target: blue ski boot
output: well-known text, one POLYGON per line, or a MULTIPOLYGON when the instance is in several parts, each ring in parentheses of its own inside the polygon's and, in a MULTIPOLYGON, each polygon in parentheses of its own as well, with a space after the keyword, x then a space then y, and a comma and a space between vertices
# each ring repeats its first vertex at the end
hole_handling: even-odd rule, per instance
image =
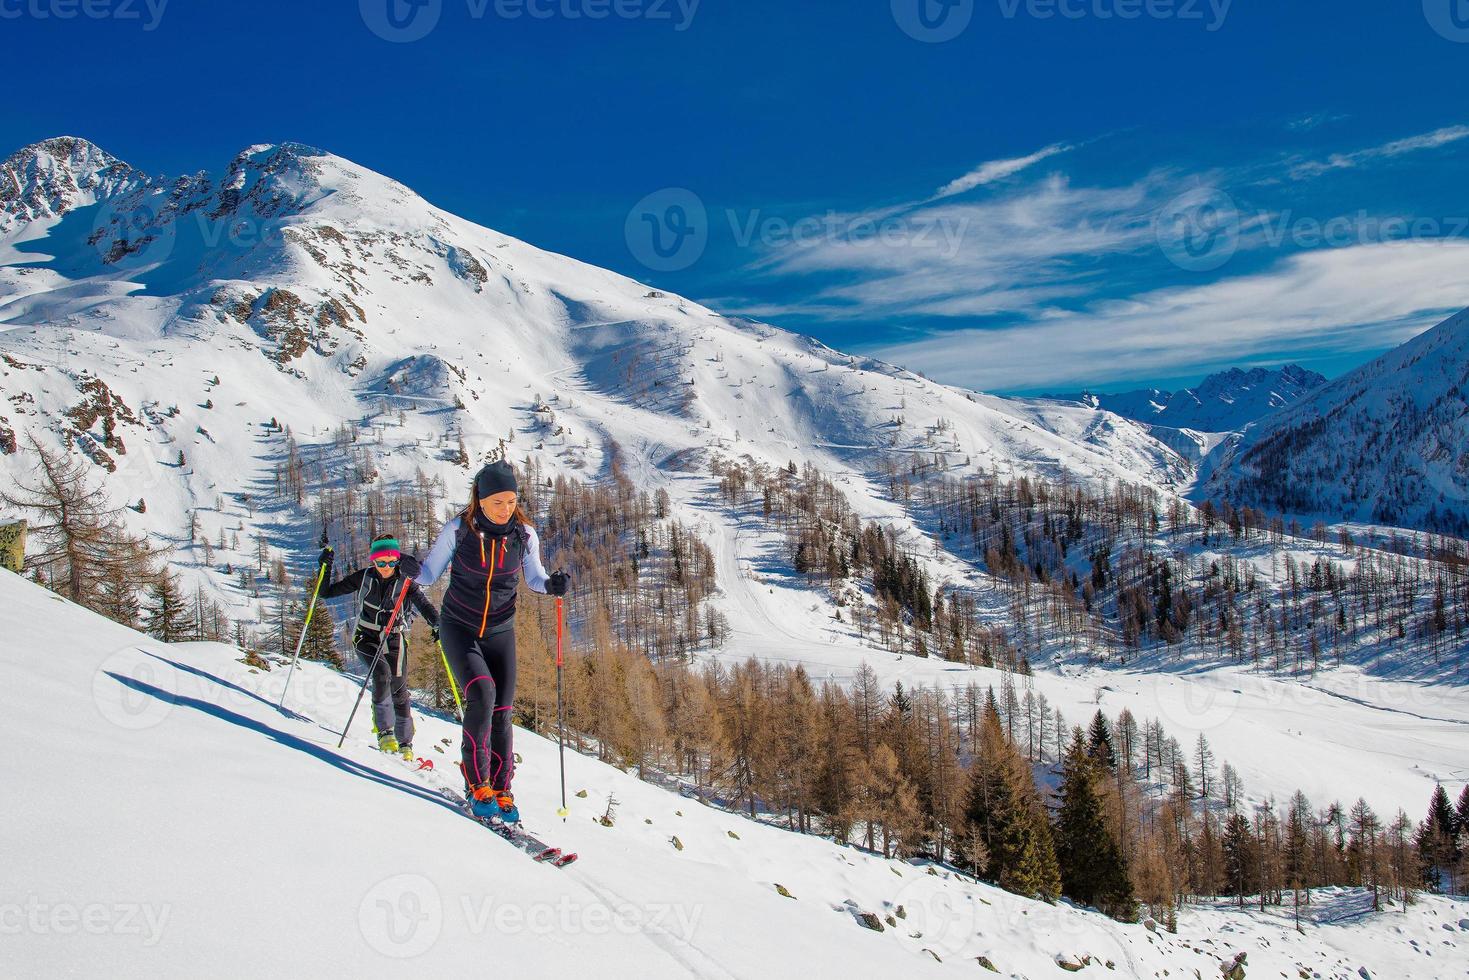
POLYGON ((512 794, 508 789, 498 791, 496 800, 501 812, 501 820, 508 825, 519 825, 521 818, 512 794))
POLYGON ((497 824, 519 824, 520 817, 512 796, 508 791, 498 791, 486 785, 473 788, 471 795, 471 810, 475 816, 497 824))
POLYGON ((498 823, 503 821, 503 814, 498 803, 497 794, 489 785, 485 784, 471 788, 469 798, 471 812, 478 818, 498 823))

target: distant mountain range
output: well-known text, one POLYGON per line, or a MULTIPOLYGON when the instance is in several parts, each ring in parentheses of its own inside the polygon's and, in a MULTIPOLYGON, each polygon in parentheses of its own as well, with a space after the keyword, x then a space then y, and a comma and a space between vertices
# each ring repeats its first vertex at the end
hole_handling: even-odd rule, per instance
POLYGON ((1271 413, 1290 406, 1326 382, 1326 377, 1296 365, 1287 365, 1273 370, 1257 368, 1248 371, 1235 368, 1210 375, 1197 386, 1170 392, 1158 389, 1144 389, 1108 394, 1085 391, 1078 395, 1057 395, 1059 400, 1080 402, 1142 423, 1209 433, 1237 431, 1271 413))

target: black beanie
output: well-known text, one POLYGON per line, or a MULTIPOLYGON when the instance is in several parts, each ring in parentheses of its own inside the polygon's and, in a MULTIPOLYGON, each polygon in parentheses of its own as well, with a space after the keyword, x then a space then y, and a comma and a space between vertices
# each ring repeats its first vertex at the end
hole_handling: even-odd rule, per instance
POLYGON ((481 499, 507 491, 519 491, 514 470, 508 462, 498 461, 484 465, 475 477, 476 495, 481 499))

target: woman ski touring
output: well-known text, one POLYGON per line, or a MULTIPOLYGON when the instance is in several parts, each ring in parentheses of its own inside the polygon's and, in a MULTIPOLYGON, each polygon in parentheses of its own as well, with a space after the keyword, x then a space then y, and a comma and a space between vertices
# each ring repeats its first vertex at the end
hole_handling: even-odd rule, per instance
POLYGON ((560 570, 548 576, 541 562, 539 537, 519 503, 515 471, 504 461, 484 465, 474 479, 467 508, 444 526, 423 564, 419 581, 427 589, 447 568, 450 580, 442 602, 439 636, 446 663, 463 699, 462 768, 473 813, 491 821, 517 824, 521 819, 511 791, 514 768, 511 719, 516 679, 514 616, 518 582, 522 574, 532 591, 557 596, 566 594, 570 576, 560 570))
MULTIPOLYGON (((407 638, 410 622, 410 607, 416 607, 437 634, 439 615, 417 584, 408 578, 416 568, 404 567, 415 560, 402 554, 395 536, 381 533, 372 539, 369 551, 369 565, 322 589, 321 596, 327 598, 356 594, 357 611, 353 642, 355 651, 372 672, 373 716, 379 747, 385 752, 401 754, 404 759, 413 760, 414 725, 410 707, 411 692, 407 680, 407 638), (396 607, 400 607, 389 634, 383 633, 396 607)), ((319 561, 325 568, 322 581, 330 581, 333 552, 329 545, 322 552, 319 561)))

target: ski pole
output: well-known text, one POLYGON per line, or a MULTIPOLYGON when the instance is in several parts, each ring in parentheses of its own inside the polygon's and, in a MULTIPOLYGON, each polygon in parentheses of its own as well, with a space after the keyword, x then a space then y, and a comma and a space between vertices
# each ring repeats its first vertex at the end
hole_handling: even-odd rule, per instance
POLYGON ((462 725, 463 715, 463 708, 458 689, 457 683, 440 641, 436 641, 447 677, 449 681, 456 706, 456 711, 462 725))
POLYGON ((395 603, 385 626, 381 632, 377 651, 371 663, 339 741, 338 748, 342 748, 362 699, 380 661, 388 639, 404 600, 412 584, 412 578, 405 578, 403 586, 395 603))
POLYGON ((561 805, 558 814, 565 820, 568 814, 566 799, 565 758, 564 760, 565 730, 564 705, 562 692, 563 662, 563 601, 561 596, 556 596, 557 635, 557 652, 556 656, 557 682, 558 746, 560 759, 561 805))
MULTIPOLYGON (((278 706, 278 710, 284 711, 284 704, 290 681, 293 675, 294 669, 299 658, 324 578, 326 571, 327 564, 323 561, 320 565, 314 588, 301 633, 287 674, 278 706)), ((320 543, 324 549, 328 543, 327 531, 324 524, 320 543)))

